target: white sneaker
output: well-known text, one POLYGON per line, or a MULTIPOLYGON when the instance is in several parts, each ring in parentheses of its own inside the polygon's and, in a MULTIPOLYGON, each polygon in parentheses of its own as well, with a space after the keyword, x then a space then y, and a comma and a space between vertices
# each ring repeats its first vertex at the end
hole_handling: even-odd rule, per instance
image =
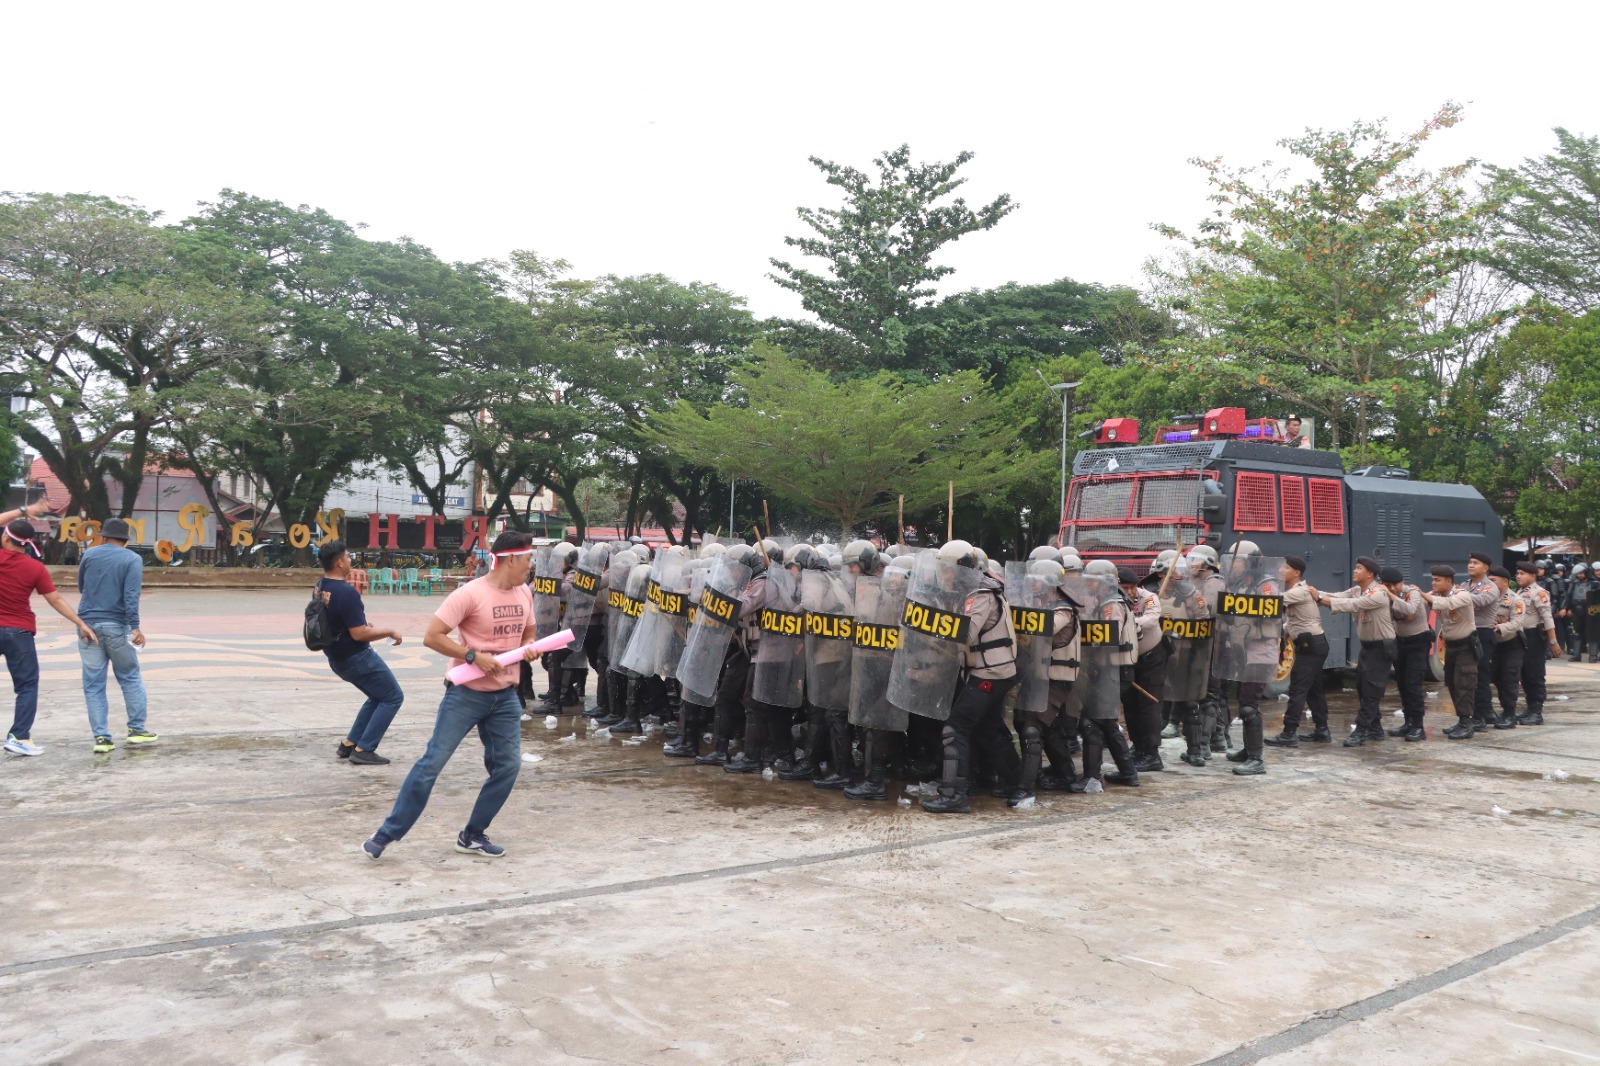
POLYGON ((5 751, 18 755, 29 756, 41 755, 44 749, 35 745, 29 740, 20 740, 9 734, 3 747, 5 751))

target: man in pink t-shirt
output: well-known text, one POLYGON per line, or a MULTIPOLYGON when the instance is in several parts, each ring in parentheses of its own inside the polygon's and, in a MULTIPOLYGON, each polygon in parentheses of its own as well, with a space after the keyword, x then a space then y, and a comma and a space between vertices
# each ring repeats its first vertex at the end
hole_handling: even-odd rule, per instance
POLYGON ((457 836, 456 851, 498 858, 505 849, 487 839, 486 830, 511 793, 521 765, 520 738, 521 704, 515 691, 519 670, 499 664, 494 655, 526 645, 524 628, 531 639, 532 593, 526 582, 531 559, 531 535, 507 530, 492 544, 490 572, 450 594, 434 616, 424 637, 424 646, 449 658, 451 668, 469 662, 483 670, 483 677, 458 685, 448 683, 426 751, 410 770, 388 818, 361 847, 371 859, 379 858, 388 844, 405 836, 423 812, 437 777, 468 732, 475 728, 485 747, 485 762, 489 772, 465 828, 457 836))

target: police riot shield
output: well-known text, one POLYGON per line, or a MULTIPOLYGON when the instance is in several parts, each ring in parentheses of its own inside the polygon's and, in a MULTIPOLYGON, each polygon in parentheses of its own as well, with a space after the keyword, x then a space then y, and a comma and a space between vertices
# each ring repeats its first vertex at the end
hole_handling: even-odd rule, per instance
POLYGON ((683 691, 683 698, 702 706, 713 706, 722 667, 739 622, 739 598, 752 576, 749 566, 728 560, 725 556, 716 559, 704 573, 704 579, 693 607, 693 620, 676 673, 683 691))
POLYGON ((1119 650, 1136 639, 1120 588, 1114 577, 1077 574, 1070 574, 1060 587, 1065 599, 1077 609, 1079 621, 1079 667, 1066 708, 1067 715, 1092 720, 1115 719, 1120 705, 1120 667, 1114 660, 1119 650))
POLYGON ((632 635, 644 613, 644 597, 651 570, 649 564, 638 563, 626 568, 612 567, 614 591, 620 585, 621 594, 617 599, 612 618, 614 624, 609 635, 610 643, 610 668, 627 676, 638 676, 637 672, 629 670, 622 661, 632 642, 632 635))
POLYGON ((1172 644, 1163 699, 1174 702, 1194 702, 1206 695, 1213 655, 1215 622, 1210 605, 1202 589, 1194 580, 1185 561, 1180 558, 1163 585, 1157 589, 1161 604, 1163 634, 1172 644))
POLYGON ((1263 684, 1276 679, 1280 658, 1284 616, 1280 570, 1282 558, 1255 556, 1236 559, 1226 556, 1222 559, 1224 587, 1216 602, 1216 645, 1212 667, 1213 675, 1224 680, 1263 684))
POLYGON ((801 705, 804 696, 805 664, 804 614, 799 577, 794 571, 780 565, 768 569, 766 605, 759 616, 760 636, 751 666, 751 694, 754 699, 772 706, 793 708, 801 705))
POLYGON ((536 639, 542 639, 555 634, 561 628, 563 603, 561 563, 553 554, 551 547, 545 546, 536 550, 532 578, 534 629, 536 639))
POLYGON ((1030 571, 1034 564, 1023 561, 1007 563, 1005 567, 1006 598, 1011 611, 1017 644, 1016 710, 1025 712, 1040 713, 1047 709, 1049 686, 1049 668, 1052 651, 1054 614, 1051 605, 1060 600, 1052 574, 1060 574, 1060 565, 1046 561, 1037 574, 1030 571))
POLYGON ((844 575, 828 570, 805 570, 801 576, 802 605, 805 611, 805 659, 807 700, 813 706, 829 710, 848 711, 850 703, 854 620, 853 579, 847 583, 844 575))
POLYGON ((967 598, 979 588, 982 576, 978 570, 940 559, 935 551, 917 555, 910 576, 900 622, 899 645, 895 653, 887 694, 889 702, 896 708, 943 722, 949 717, 966 650, 970 620, 964 611, 967 598))
POLYGON ((564 625, 572 630, 574 635, 564 667, 571 670, 587 669, 590 665, 585 646, 592 628, 604 625, 604 609, 602 601, 601 548, 596 546, 580 553, 567 590, 564 625))
POLYGON ((891 670, 898 643, 909 571, 901 568, 889 568, 880 576, 859 576, 856 581, 854 604, 849 721, 855 726, 897 732, 907 729, 909 716, 907 712, 888 703, 887 692, 891 670))
POLYGON ((642 676, 656 675, 672 676, 682 650, 687 625, 689 570, 690 561, 686 553, 674 549, 660 553, 649 571, 644 592, 644 609, 630 636, 622 661, 623 668, 642 676))

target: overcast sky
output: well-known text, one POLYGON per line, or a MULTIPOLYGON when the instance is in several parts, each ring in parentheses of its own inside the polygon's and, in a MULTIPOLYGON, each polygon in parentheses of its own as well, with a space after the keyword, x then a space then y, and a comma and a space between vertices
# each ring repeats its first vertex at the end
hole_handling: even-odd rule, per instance
POLYGON ((968 236, 948 251, 947 290, 1058 279, 1137 284, 1141 261, 1164 244, 1148 227, 1157 220, 1191 227, 1206 210, 1203 177, 1185 161, 1200 154, 1244 163, 1285 157, 1273 142, 1303 130, 1386 116, 1397 130, 1417 127, 1447 98, 1468 104, 1467 121, 1429 146, 1433 164, 1473 157, 1510 165, 1551 147, 1550 126, 1600 134, 1594 52, 1600 5, 1284 4, 729 3, 360 4, 324 1, 310 4, 20 4, 7 7, 6 111, 0 189, 125 195, 176 220, 225 187, 324 208, 382 238, 410 235, 450 260, 498 257, 517 247, 571 260, 579 276, 652 272, 717 283, 746 297, 757 314, 797 314, 797 301, 765 278, 784 236, 800 233, 795 206, 833 203, 808 155, 869 167, 873 155, 906 141, 920 161, 973 151, 965 194, 974 205, 1007 191, 1022 207, 991 232, 968 236))

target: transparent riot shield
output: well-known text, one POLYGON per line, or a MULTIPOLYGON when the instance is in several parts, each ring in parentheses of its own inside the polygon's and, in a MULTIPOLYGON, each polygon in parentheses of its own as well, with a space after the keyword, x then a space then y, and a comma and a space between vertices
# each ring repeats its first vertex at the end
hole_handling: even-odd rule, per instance
POLYGON ((964 610, 967 598, 980 587, 981 575, 977 570, 939 559, 937 553, 927 552, 915 557, 900 621, 899 645, 895 653, 887 694, 889 702, 895 707, 916 715, 943 721, 949 717, 965 653, 970 621, 964 610))
POLYGON ((693 619, 677 671, 684 698, 703 706, 714 706, 716 690, 725 658, 736 631, 739 618, 739 598, 751 577, 750 567, 721 558, 717 559, 704 571, 697 598, 693 606, 693 619))
POLYGON ((630 636, 622 661, 623 668, 643 676, 655 675, 670 676, 675 671, 686 634, 690 561, 685 551, 669 550, 659 554, 650 569, 644 592, 644 609, 630 636))
POLYGON ((1115 578, 1072 573, 1061 586, 1064 597, 1077 609, 1079 620, 1079 668, 1066 708, 1066 714, 1089 720, 1115 719, 1120 708, 1120 666, 1114 661, 1118 651, 1135 639, 1130 614, 1115 578))
POLYGON ((807 701, 813 706, 830 710, 848 711, 850 702, 854 619, 853 594, 843 575, 829 570, 805 570, 801 576, 802 607, 805 611, 805 656, 807 701))
POLYGON ((532 585, 535 638, 540 639, 553 635, 561 628, 564 599, 560 561, 554 557, 551 546, 544 546, 535 551, 532 585))
POLYGON ((590 665, 585 646, 593 627, 604 625, 604 608, 602 600, 601 549, 597 546, 580 553, 577 565, 571 575, 567 593, 564 623, 575 634, 564 667, 573 670, 587 669, 590 665))
POLYGON ((1047 561, 1041 566, 1024 561, 1006 563, 1006 598, 1011 611, 1017 644, 1016 710, 1041 714, 1048 708, 1049 668, 1052 651, 1054 614, 1050 606, 1059 599, 1053 577, 1061 572, 1060 565, 1047 561))
POLYGON ((1185 560, 1180 558, 1163 584, 1157 590, 1161 603, 1163 634, 1172 644, 1163 699, 1174 702, 1194 702, 1206 695, 1215 643, 1215 622, 1209 600, 1191 574, 1185 560))
POLYGON ((793 708, 801 705, 804 697, 805 663, 804 615, 799 578, 795 572, 781 565, 770 568, 767 573, 768 586, 766 604, 759 616, 760 636, 751 666, 751 694, 754 699, 772 706, 793 708))
POLYGON ((1258 555, 1233 559, 1230 555, 1223 558, 1223 590, 1217 600, 1216 625, 1216 646, 1212 667, 1213 675, 1224 680, 1263 684, 1275 680, 1280 659, 1284 617, 1280 571, 1283 559, 1258 555))
POLYGON ((849 720, 855 726, 890 731, 904 731, 910 718, 907 712, 888 703, 887 692, 891 670, 899 640, 899 624, 903 614, 909 570, 901 568, 889 568, 880 576, 863 576, 856 578, 849 720))
POLYGON ((644 598, 651 571, 650 564, 637 563, 619 575, 617 566, 612 567, 613 577, 620 577, 622 589, 613 618, 615 623, 609 635, 611 641, 610 652, 611 669, 628 676, 639 676, 636 671, 631 671, 622 660, 632 644, 633 634, 644 613, 645 605, 644 598))

